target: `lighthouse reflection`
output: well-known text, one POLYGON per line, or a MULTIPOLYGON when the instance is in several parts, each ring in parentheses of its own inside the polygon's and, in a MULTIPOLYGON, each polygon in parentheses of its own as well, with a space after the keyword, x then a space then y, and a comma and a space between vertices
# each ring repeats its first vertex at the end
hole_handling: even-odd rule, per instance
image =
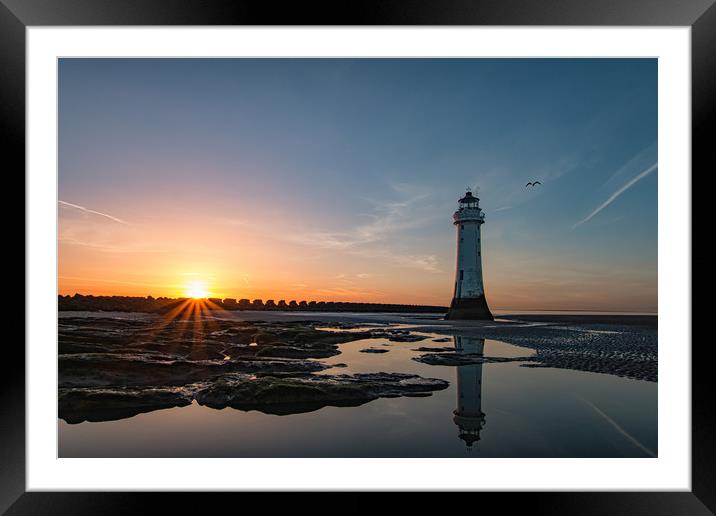
MULTIPOLYGON (((482 363, 457 366, 457 406, 453 412, 454 416, 453 420, 459 429, 458 437, 463 440, 469 450, 480 438, 480 433, 485 423, 485 415, 481 410, 482 363)), ((485 339, 472 337, 454 336, 454 342, 457 353, 483 355, 485 339)))

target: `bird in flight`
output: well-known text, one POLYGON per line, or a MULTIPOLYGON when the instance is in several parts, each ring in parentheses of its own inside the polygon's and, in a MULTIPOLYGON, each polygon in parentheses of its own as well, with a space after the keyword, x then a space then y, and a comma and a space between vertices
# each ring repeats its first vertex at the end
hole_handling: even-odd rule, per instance
POLYGON ((533 187, 539 184, 540 186, 542 183, 538 181, 533 181, 535 182, 529 182, 524 186, 527 187, 533 187))

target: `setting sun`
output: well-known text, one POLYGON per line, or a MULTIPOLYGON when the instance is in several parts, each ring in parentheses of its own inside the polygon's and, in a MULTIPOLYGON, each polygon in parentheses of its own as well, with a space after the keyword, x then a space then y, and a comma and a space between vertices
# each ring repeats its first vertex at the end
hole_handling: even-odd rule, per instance
POLYGON ((208 298, 209 294, 206 283, 199 281, 193 281, 186 285, 185 291, 185 295, 192 298, 197 299, 208 298))

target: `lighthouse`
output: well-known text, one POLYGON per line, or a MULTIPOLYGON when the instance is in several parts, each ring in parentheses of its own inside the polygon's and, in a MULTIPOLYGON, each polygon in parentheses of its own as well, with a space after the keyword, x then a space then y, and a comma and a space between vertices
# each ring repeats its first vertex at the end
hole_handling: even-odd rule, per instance
POLYGON ((479 199, 468 190, 465 195, 459 201, 458 209, 453 216, 453 222, 457 229, 457 255, 454 294, 446 319, 494 320, 486 301, 483 282, 481 248, 481 227, 484 222, 484 213, 479 206, 479 199))
MULTIPOLYGON (((480 438, 480 433, 485 423, 485 415, 482 411, 481 399, 482 389, 482 363, 470 364, 457 367, 457 406, 453 413, 454 415, 453 421, 458 426, 460 439, 466 444, 469 450, 480 438)), ((484 339, 464 336, 454 336, 456 351, 460 353, 475 355, 483 355, 484 349, 484 339)))

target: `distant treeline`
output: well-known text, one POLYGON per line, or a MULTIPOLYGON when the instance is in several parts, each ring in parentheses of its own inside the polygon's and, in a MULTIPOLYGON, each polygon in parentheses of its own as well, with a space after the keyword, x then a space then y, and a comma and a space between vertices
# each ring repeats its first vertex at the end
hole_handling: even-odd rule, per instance
MULTIPOLYGON (((318 311, 341 312, 388 312, 411 313, 443 313, 447 311, 448 307, 436 306, 396 304, 313 301, 280 300, 276 301, 272 299, 266 300, 256 299, 208 298, 203 304, 204 308, 213 309, 236 310, 283 311, 318 311)), ((134 312, 165 312, 187 301, 187 298, 108 296, 97 296, 76 294, 72 296, 58 295, 58 310, 63 311, 111 311, 134 312)))

